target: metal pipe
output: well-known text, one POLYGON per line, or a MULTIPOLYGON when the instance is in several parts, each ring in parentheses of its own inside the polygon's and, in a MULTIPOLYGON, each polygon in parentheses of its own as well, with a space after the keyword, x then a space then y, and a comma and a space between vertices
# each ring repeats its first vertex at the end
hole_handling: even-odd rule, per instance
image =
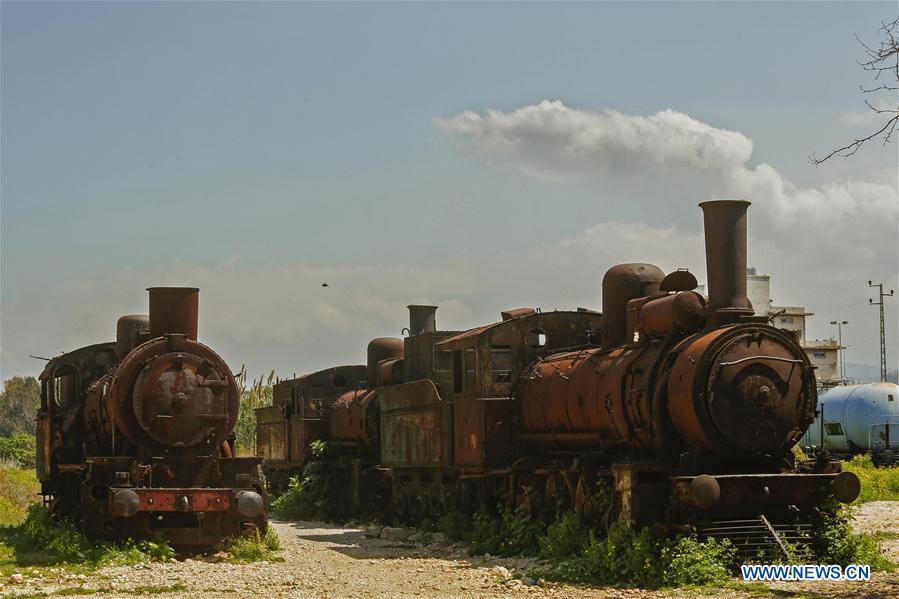
POLYGON ((149 306, 150 332, 152 339, 171 333, 185 334, 191 340, 197 340, 198 324, 198 307, 199 289, 184 287, 153 287, 146 289, 149 293, 149 306))
POLYGON ((747 212, 750 202, 741 200, 714 200, 700 203, 704 216, 705 243, 709 300, 708 307, 710 312, 724 315, 729 314, 736 316, 754 314, 747 295, 747 212))
POLYGON ((410 321, 409 331, 411 336, 423 333, 436 331, 436 314, 437 306, 425 305, 407 305, 409 311, 410 321))

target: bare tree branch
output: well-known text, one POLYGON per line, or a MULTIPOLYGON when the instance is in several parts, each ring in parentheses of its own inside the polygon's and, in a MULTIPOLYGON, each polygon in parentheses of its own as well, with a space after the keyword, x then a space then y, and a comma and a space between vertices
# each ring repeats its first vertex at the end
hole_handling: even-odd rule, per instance
POLYGON ((865 101, 866 107, 876 115, 887 115, 887 119, 880 129, 868 135, 856 139, 850 143, 835 149, 822 158, 818 158, 814 153, 809 157, 812 164, 819 165, 834 156, 847 157, 853 155, 867 142, 882 136, 883 145, 890 144, 899 124, 899 98, 896 93, 899 89, 899 17, 890 22, 882 22, 878 31, 881 38, 878 47, 871 47, 855 36, 869 58, 858 63, 866 71, 872 73, 877 85, 868 88, 860 86, 861 92, 865 94, 889 93, 890 98, 884 103, 865 101))

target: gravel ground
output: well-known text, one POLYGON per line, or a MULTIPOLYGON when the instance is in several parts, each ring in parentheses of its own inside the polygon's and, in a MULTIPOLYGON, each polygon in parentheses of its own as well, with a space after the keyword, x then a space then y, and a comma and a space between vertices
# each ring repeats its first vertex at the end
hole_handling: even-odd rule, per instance
MULTIPOLYGON (((88 596, 93 591, 103 592, 105 597, 147 595, 163 597, 210 597, 231 596, 352 598, 401 597, 596 597, 637 598, 684 595, 722 599, 759 596, 899 597, 899 575, 878 575, 868 583, 780 583, 771 585, 769 590, 756 586, 744 588, 656 591, 608 588, 592 588, 555 584, 529 584, 518 580, 536 564, 533 560, 467 556, 463 551, 438 540, 397 541, 366 537, 363 530, 316 523, 275 523, 282 545, 284 562, 237 564, 189 559, 172 563, 106 568, 90 575, 70 574, 61 569, 22 570, 21 578, 0 581, 0 597, 14 597, 18 594, 61 592, 77 596, 78 587, 88 596)), ((857 514, 856 527, 867 532, 895 532, 899 516, 899 501, 866 504, 857 514)), ((891 558, 899 561, 899 543, 891 540, 891 558)))

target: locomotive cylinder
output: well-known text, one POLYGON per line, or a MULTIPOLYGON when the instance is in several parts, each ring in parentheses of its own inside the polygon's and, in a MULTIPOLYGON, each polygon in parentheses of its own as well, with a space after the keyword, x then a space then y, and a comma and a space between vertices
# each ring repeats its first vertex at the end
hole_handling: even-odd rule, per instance
POLYGON ((150 333, 152 338, 161 337, 168 333, 178 333, 187 335, 188 340, 196 341, 198 332, 198 311, 199 289, 195 288, 169 287, 152 287, 147 289, 149 293, 150 333))

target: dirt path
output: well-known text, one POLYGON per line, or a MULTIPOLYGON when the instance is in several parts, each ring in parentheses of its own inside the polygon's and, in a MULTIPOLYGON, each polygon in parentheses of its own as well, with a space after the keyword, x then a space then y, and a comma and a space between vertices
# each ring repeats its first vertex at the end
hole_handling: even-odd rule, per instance
MULTIPOLYGON (((367 538, 362 530, 315 523, 279 523, 274 524, 282 542, 284 563, 226 564, 191 559, 170 563, 104 569, 88 576, 44 569, 32 572, 25 568, 21 579, 0 581, 0 596, 13 598, 17 594, 58 592, 77 595, 76 589, 105 592, 105 596, 155 595, 161 597, 322 597, 337 598, 420 597, 597 597, 642 598, 662 595, 725 598, 772 595, 762 587, 696 590, 673 590, 663 593, 628 589, 590 588, 554 584, 532 585, 519 579, 534 567, 534 560, 467 556, 464 551, 441 542, 428 543, 367 538)), ((779 597, 817 595, 851 597, 899 597, 899 575, 879 575, 869 583, 812 583, 771 585, 779 597)), ((857 527, 870 532, 894 531, 899 513, 899 502, 868 504, 859 515, 857 527)))

